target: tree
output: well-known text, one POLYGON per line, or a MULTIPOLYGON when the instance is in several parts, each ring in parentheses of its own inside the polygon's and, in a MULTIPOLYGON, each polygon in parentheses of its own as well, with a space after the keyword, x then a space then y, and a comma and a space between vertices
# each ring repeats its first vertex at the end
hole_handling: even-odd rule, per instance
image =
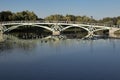
POLYGON ((28 15, 29 18, 27 19, 32 20, 37 20, 38 19, 37 15, 33 12, 28 12, 29 17, 28 15))
POLYGON ((76 16, 75 21, 82 23, 80 22, 82 22, 82 17, 80 16, 76 16))
POLYGON ((117 25, 117 18, 115 16, 113 19, 112 17, 113 25, 117 25))
POLYGON ((63 21, 64 20, 64 16, 59 14, 54 14, 56 15, 51 15, 45 18, 46 21, 63 21))
POLYGON ((14 13, 13 13, 10 11, 4 11, 0 12, 0 21, 15 21, 18 20, 16 21, 25 20, 37 20, 38 19, 37 15, 33 12, 31 12, 27 10, 25 11, 14 13))
POLYGON ((82 17, 82 22, 87 23, 91 21, 91 19, 89 17, 85 16, 82 17))
POLYGON ((70 15, 68 13, 65 17, 66 21, 75 21, 76 17, 74 15, 70 15))
POLYGON ((120 25, 120 18, 117 22, 117 25, 120 25))
POLYGON ((0 21, 11 21, 12 19, 12 12, 10 11, 3 11, 1 12, 0 13, 0 21))
POLYGON ((113 21, 112 18, 108 17, 107 17, 103 18, 103 19, 98 21, 99 23, 106 24, 109 26, 112 26, 113 25, 113 21))

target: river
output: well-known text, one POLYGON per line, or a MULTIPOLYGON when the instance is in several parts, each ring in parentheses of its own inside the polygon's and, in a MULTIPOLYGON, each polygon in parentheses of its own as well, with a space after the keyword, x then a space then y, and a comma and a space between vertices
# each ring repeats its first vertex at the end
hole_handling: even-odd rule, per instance
POLYGON ((57 39, 53 40, 44 40, 36 39, 32 40, 12 39, 8 39, 3 42, 0 42, 0 80, 120 80, 120 40, 118 39, 105 39, 91 40, 71 39, 65 39, 61 40, 57 39))

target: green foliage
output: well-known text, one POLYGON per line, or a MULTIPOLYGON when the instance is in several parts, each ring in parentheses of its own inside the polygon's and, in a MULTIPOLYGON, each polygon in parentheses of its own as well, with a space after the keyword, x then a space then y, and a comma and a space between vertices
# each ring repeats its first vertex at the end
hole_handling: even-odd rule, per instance
POLYGON ((82 17, 82 22, 86 22, 84 23, 88 22, 91 22, 91 19, 89 17, 85 16, 82 17))
POLYGON ((94 19, 89 18, 91 17, 83 16, 76 16, 68 14, 64 16, 59 14, 54 14, 56 15, 51 15, 45 18, 46 21, 66 21, 70 22, 75 21, 81 23, 85 23, 90 22, 88 23, 93 22, 91 23, 98 22, 94 19))
POLYGON ((63 21, 64 19, 64 17, 63 16, 59 14, 54 14, 56 15, 51 15, 45 18, 46 21, 63 21))
POLYGON ((114 17, 112 18, 108 17, 104 18, 103 19, 98 21, 100 23, 102 23, 112 25, 120 25, 120 16, 116 17, 114 17))
POLYGON ((53 21, 62 21, 71 22, 86 23, 100 23, 110 25, 120 25, 120 16, 111 18, 112 17, 106 17, 100 20, 97 20, 93 19, 92 15, 91 17, 85 16, 77 16, 69 14, 65 15, 66 16, 59 14, 52 15, 45 17, 47 18, 41 19, 43 18, 38 18, 36 14, 33 12, 26 10, 27 11, 23 11, 14 13, 10 11, 1 11, 0 14, 0 21, 33 21, 38 20, 53 21))
POLYGON ((0 21, 10 21, 12 18, 12 12, 10 11, 3 11, 1 12, 0 13, 0 21))
POLYGON ((65 16, 65 20, 68 21, 75 21, 76 19, 77 18, 73 15, 66 14, 68 15, 65 16))
POLYGON ((33 12, 28 11, 16 12, 18 13, 13 13, 10 11, 4 11, 0 12, 0 21, 15 21, 28 20, 28 21, 33 20, 37 20, 38 19, 37 15, 33 12))
POLYGON ((117 25, 120 25, 120 19, 118 20, 117 21, 117 25))

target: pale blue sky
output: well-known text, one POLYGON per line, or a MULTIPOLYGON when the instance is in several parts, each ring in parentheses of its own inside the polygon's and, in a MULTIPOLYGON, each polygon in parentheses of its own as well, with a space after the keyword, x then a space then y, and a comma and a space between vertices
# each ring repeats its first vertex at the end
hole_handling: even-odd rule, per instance
POLYGON ((14 12, 16 12, 26 10, 34 11, 38 16, 43 18, 49 15, 54 14, 60 14, 64 15, 68 14, 79 15, 93 16, 96 19, 100 19, 104 17, 107 17, 120 16, 120 0, 0 0, 0 11, 10 10, 14 12))

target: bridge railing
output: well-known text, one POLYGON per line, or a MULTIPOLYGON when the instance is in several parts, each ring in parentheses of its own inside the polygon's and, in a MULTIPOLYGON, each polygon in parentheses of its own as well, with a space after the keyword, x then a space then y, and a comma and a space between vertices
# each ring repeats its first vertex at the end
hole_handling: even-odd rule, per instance
POLYGON ((17 23, 60 23, 73 24, 81 24, 90 25, 101 26, 114 27, 120 28, 120 25, 113 25, 109 24, 95 23, 91 23, 85 22, 71 21, 47 21, 43 20, 40 20, 36 21, 8 21, 0 22, 0 24, 4 24, 17 23))

